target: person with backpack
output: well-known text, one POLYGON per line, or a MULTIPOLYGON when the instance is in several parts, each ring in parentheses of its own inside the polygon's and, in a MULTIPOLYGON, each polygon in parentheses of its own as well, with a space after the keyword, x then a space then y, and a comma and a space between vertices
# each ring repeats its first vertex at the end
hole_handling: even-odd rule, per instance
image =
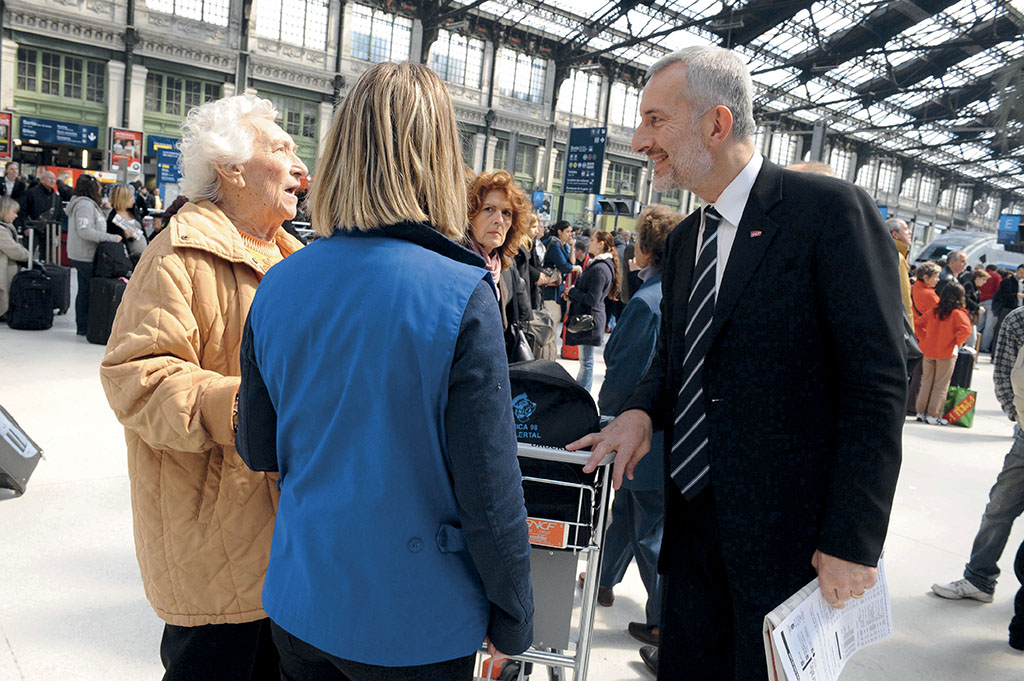
POLYGON ((619 291, 619 265, 612 234, 604 232, 597 232, 589 239, 588 250, 594 259, 580 277, 576 285, 566 291, 562 296, 570 302, 565 344, 580 346, 580 368, 576 379, 586 390, 590 390, 593 383, 594 348, 601 345, 607 322, 605 304, 605 298, 617 299, 619 291))
POLYGON ((90 285, 93 275, 95 252, 99 243, 109 241, 118 242, 122 241, 121 235, 107 233, 106 217, 101 208, 102 194, 99 181, 95 177, 83 173, 76 182, 72 198, 68 206, 68 240, 67 244, 68 256, 77 273, 78 289, 75 301, 76 331, 78 336, 85 336, 88 329, 88 314, 90 285))
POLYGON ((941 417, 956 361, 956 350, 971 334, 972 326, 966 310, 964 288, 955 281, 947 284, 934 310, 923 317, 923 323, 918 323, 917 332, 923 357, 921 385, 916 404, 916 419, 933 425, 946 425, 947 421, 941 417))

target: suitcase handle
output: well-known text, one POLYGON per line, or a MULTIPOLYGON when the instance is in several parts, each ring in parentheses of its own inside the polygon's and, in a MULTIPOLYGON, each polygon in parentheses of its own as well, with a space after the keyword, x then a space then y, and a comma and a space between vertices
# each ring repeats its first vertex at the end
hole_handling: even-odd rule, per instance
MULTIPOLYGON (((587 450, 571 451, 561 448, 518 443, 518 456, 535 459, 559 462, 583 466, 589 460, 591 452, 587 450)), ((609 452, 598 465, 603 467, 613 462, 616 452, 609 452)))

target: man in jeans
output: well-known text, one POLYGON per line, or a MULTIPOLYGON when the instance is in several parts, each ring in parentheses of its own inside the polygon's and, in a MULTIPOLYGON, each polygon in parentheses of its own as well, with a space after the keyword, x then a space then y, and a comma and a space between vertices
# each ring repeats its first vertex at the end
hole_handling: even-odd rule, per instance
POLYGON ((994 379, 996 396, 1004 412, 1011 421, 1015 421, 1013 443, 994 485, 972 548, 970 560, 965 567, 964 578, 945 584, 932 584, 932 591, 943 598, 956 599, 970 598, 986 603, 992 602, 997 579, 1000 573, 997 563, 1007 542, 1014 520, 1024 512, 1024 433, 1020 425, 1024 420, 1024 368, 1014 368, 1018 355, 1024 343, 1024 308, 1017 308, 1008 314, 1003 321, 994 352, 994 379))

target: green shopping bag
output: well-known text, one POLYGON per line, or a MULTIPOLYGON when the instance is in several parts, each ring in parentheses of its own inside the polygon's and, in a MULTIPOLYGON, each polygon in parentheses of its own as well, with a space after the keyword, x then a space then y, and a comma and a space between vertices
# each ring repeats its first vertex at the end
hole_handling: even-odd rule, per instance
POLYGON ((972 428, 976 402, 976 391, 957 386, 951 386, 947 392, 944 417, 949 423, 965 427, 972 428))

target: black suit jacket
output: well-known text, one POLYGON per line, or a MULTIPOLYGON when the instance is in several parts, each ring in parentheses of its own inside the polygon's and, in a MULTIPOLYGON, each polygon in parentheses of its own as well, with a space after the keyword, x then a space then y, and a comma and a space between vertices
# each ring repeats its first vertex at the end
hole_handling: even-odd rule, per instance
MULTIPOLYGON (((897 255, 875 203, 859 188, 838 179, 784 170, 765 160, 746 204, 716 302, 712 340, 702 372, 711 454, 711 483, 725 564, 742 572, 740 589, 779 599, 781 590, 798 588, 815 575, 809 563, 815 549, 859 563, 875 566, 883 545, 901 459, 901 437, 906 399, 905 353, 898 279, 897 255)), ((699 227, 699 212, 687 217, 668 237, 663 282, 662 322, 657 355, 640 386, 623 407, 647 410, 658 428, 666 428, 666 458, 672 442, 671 423, 685 350, 686 311, 699 227)), ((685 501, 669 481, 666 533, 674 531, 674 513, 685 501)), ((670 571, 674 557, 662 555, 662 571, 670 571)))

